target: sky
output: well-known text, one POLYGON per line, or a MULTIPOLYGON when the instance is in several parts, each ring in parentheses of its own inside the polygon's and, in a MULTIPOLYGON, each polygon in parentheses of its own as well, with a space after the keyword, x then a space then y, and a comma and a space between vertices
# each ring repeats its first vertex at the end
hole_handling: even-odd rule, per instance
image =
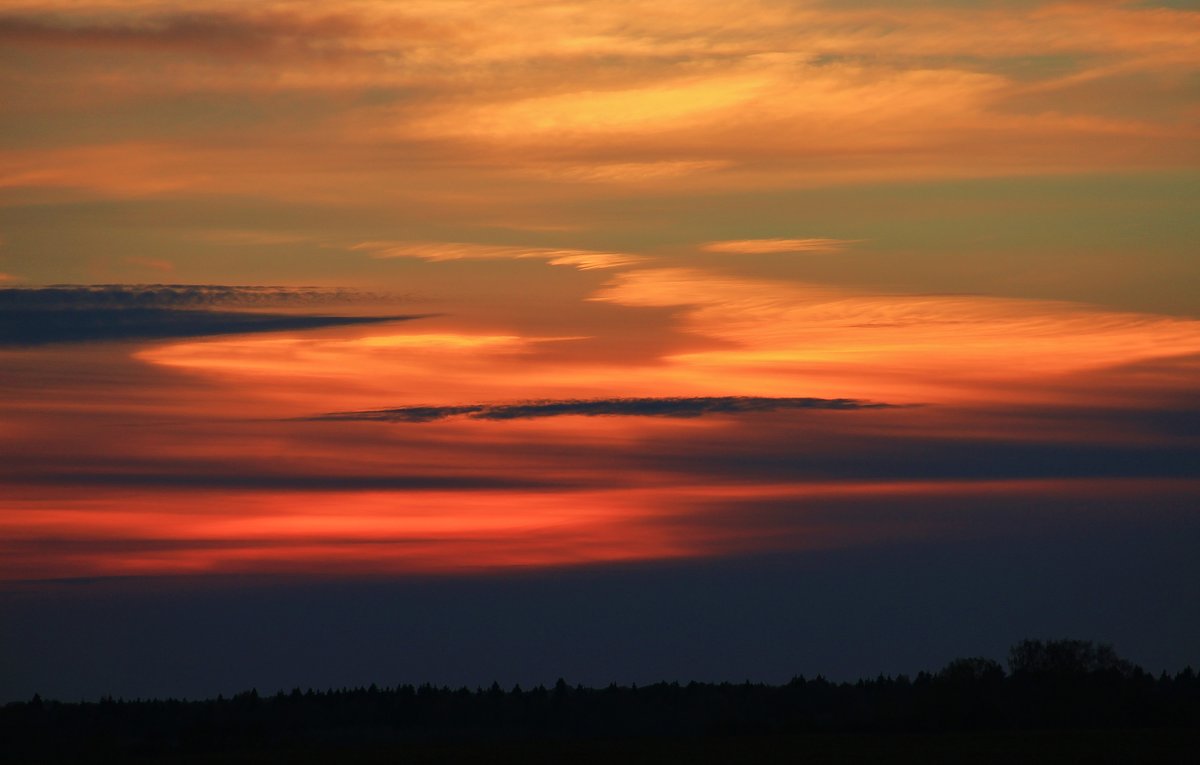
POLYGON ((464 685, 788 679, 798 673, 846 678, 935 668, 957 656, 995 656, 1023 637, 1099 639, 1155 672, 1200 663, 1200 255, 1200 3, 1117 0, 660 0, 466 0, 358 1, 0 0, 0 699, 174 696, 408 682, 464 685))

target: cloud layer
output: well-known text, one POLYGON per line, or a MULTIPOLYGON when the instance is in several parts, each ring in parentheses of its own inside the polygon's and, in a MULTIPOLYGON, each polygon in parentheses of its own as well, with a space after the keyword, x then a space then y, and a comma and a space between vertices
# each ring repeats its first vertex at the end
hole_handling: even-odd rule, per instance
POLYGON ((1113 0, 1102 2, 851 4, 670 0, 655 14, 634 13, 621 1, 577 4, 565 15, 560 2, 358 3, 294 3, 262 9, 209 1, 203 10, 175 1, 115 5, 101 2, 59 3, 41 0, 0 15, 0 39, 22 54, 9 71, 26 98, 4 106, 6 117, 46 121, 38 140, 0 153, 4 186, 90 189, 103 196, 211 192, 329 199, 416 199, 435 190, 445 204, 467 203, 479 193, 500 202, 515 192, 514 179, 546 186, 537 196, 550 201, 556 189, 598 184, 666 189, 762 187, 834 181, 1195 166, 1195 130, 1186 76, 1200 61, 1194 47, 1200 20, 1195 12, 1113 0), (87 113, 106 100, 155 118, 117 136, 88 120, 52 119, 54 115, 87 113), (241 124, 163 113, 169 99, 214 98, 232 106, 241 124), (300 111, 278 122, 253 106, 263 96, 291 100, 300 111))
POLYGON ((35 285, 72 280, 112 285, 0 291, 0 540, 1 577, 255 570, 393 572, 699 556, 976 532, 980 503, 992 496, 996 535, 1024 532, 1030 498, 1089 513, 1111 501, 1122 512, 1194 498, 1196 354, 1200 353, 1194 277, 1193 173, 1200 165, 1194 74, 1200 64, 1200 12, 1135 1, 662 0, 654 5, 616 0, 314 0, 252 4, 230 0, 23 0, 0 11, 4 89, 21 97, 0 98, 0 271, 35 285), (417 325, 355 327, 412 318, 339 290, 222 286, 260 283, 342 284, 431 295, 441 313, 417 325), (172 339, 149 347, 64 347, 63 342, 172 339), (191 285, 123 285, 162 275, 191 285), (440 425, 366 427, 361 420, 440 425), (924 515, 934 497, 951 513, 924 515))

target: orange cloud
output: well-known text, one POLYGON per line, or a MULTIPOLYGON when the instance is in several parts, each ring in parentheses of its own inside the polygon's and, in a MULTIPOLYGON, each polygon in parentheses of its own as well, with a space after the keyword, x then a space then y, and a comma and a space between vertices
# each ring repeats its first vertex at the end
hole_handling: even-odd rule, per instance
POLYGON ((1054 376, 1123 365, 1149 359, 1200 353, 1200 322, 1191 319, 1118 312, 1061 302, 964 295, 858 295, 844 290, 740 278, 687 269, 646 269, 618 274, 594 299, 631 306, 679 306, 688 331, 723 341, 728 347, 670 355, 669 361, 681 374, 737 380, 763 395, 784 395, 802 382, 811 395, 850 395, 893 400, 932 400, 977 396, 1013 395, 1030 383, 1042 384, 1054 376))

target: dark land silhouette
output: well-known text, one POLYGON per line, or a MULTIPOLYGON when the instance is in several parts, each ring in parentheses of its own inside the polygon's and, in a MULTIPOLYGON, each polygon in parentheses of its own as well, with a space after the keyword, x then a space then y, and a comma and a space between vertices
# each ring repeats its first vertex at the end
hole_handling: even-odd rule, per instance
POLYGON ((909 762, 1188 762, 1200 748, 1200 678, 1192 668, 1155 676, 1119 657, 1111 647, 1081 640, 1025 640, 1012 648, 1006 666, 983 657, 955 659, 939 671, 838 683, 799 676, 785 684, 681 683, 587 688, 560 680, 550 688, 457 688, 407 685, 316 691, 310 689, 261 695, 255 690, 209 700, 103 700, 74 703, 39 699, 10 703, 0 709, 1 762, 611 762, 762 762, 766 761, 909 762))

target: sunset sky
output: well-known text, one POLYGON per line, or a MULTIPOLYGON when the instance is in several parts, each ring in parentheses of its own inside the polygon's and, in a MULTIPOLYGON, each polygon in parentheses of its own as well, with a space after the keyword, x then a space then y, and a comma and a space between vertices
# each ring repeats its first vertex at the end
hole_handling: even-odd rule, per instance
POLYGON ((997 0, 460 0, 360 1, 0 0, 0 702, 30 696, 195 695, 376 682, 519 683, 784 679, 801 672, 850 677, 934 668, 957 655, 994 654, 1023 637, 1101 639, 1154 671, 1200 664, 1200 2, 997 0))

